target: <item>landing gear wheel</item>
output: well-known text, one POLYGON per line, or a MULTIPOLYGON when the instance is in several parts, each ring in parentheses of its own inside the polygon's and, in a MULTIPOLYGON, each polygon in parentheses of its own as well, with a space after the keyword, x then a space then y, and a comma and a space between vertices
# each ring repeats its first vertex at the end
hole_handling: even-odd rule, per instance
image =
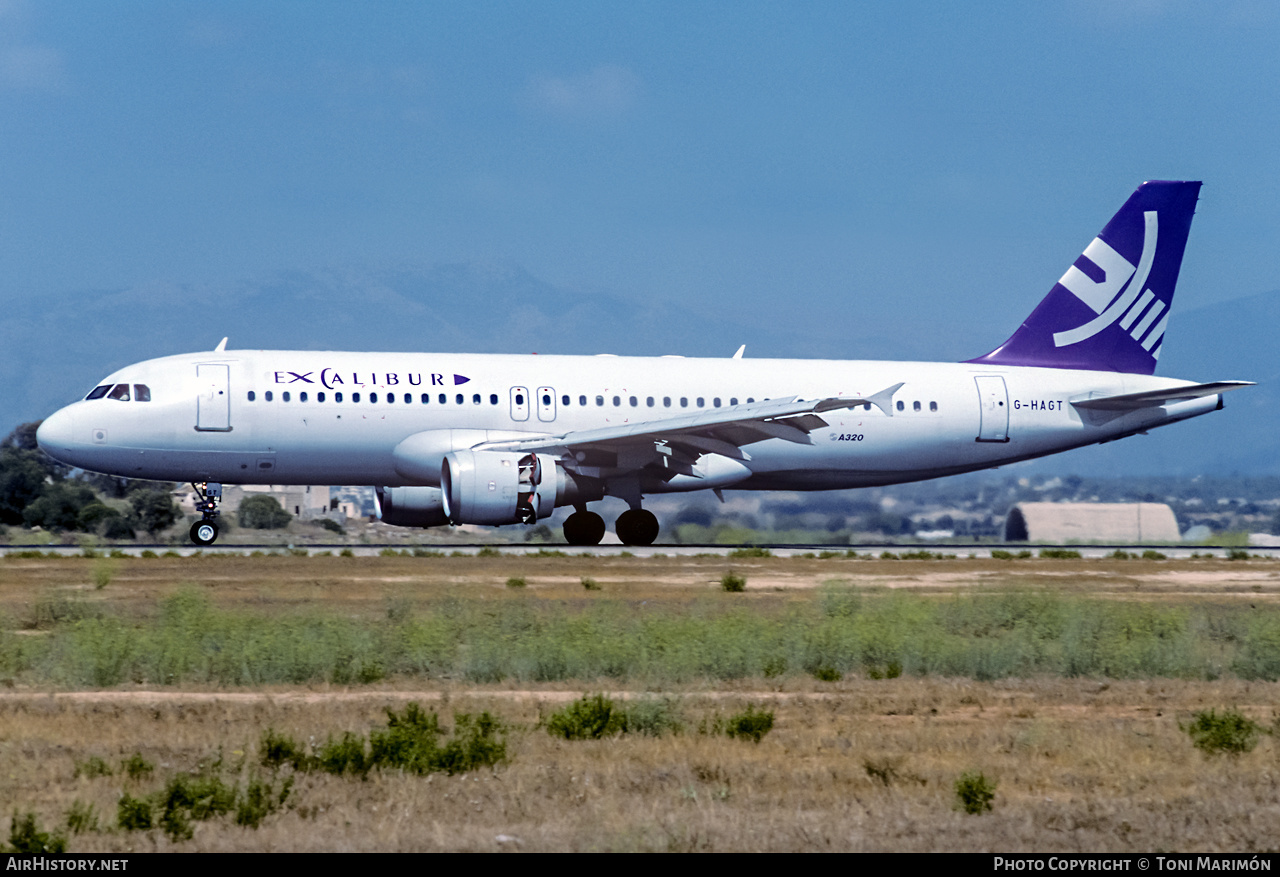
POLYGON ((563 527, 564 536, 569 545, 585 546, 599 544, 604 535, 606 528, 603 518, 594 512, 575 512, 565 519, 563 527))
POLYGON ((211 545, 216 541, 219 530, 218 526, 215 521, 203 520, 194 523, 190 529, 189 534, 191 539, 194 543, 203 547, 211 545))
POLYGON ((650 545, 655 541, 660 529, 658 521, 651 511, 641 509, 631 509, 621 514, 615 522, 615 532, 623 544, 633 546, 645 546, 650 545))

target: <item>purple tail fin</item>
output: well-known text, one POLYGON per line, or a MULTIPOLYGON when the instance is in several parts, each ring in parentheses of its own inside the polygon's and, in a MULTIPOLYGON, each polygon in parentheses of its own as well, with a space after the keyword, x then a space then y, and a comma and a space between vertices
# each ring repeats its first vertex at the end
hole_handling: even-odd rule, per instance
POLYGON ((1069 269, 1010 339, 993 351, 968 362, 1001 365, 1032 366, 1152 374, 1156 365, 1201 182, 1151 181, 1141 185, 1069 269))

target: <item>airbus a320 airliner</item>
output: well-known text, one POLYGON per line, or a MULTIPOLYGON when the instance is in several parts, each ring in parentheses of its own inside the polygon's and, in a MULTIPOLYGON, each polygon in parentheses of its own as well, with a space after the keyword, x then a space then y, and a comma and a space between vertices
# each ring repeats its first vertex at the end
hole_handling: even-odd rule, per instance
POLYGON ((207 546, 217 539, 222 484, 374 484, 382 521, 403 526, 534 523, 563 505, 575 508, 562 527, 570 545, 598 544, 606 523, 587 507, 608 494, 630 505, 615 521, 616 534, 625 545, 651 545, 659 533, 658 519, 641 505, 645 495, 706 489, 829 490, 908 482, 988 468, 1140 433, 1222 408, 1222 393, 1249 384, 1238 380, 1200 383, 1153 376, 1201 183, 1157 181, 1142 184, 1009 339, 990 353, 959 363, 797 360, 720 359, 226 350, 226 339, 215 350, 148 360, 110 374, 83 399, 52 414, 38 429, 38 443, 50 456, 72 466, 129 478, 192 481, 201 496, 192 541, 207 546))

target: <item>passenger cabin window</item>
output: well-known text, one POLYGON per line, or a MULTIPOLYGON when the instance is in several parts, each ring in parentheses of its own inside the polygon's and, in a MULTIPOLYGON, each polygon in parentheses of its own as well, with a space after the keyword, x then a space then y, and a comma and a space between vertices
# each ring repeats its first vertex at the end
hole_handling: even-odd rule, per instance
POLYGON ((412 394, 408 393, 404 393, 404 404, 412 404, 412 394))
POLYGON ((326 400, 326 394, 323 392, 318 392, 317 395, 317 401, 320 403, 324 403, 326 400))
POLYGON ((134 386, 134 401, 147 402, 151 401, 151 395, 148 385, 136 384, 134 386))
POLYGON ((473 394, 473 404, 477 405, 481 404, 481 394, 473 394))
POLYGON ((106 395, 111 388, 111 385, 101 385, 94 388, 86 398, 86 400, 94 400, 99 399, 106 395))
POLYGON ((670 409, 672 402, 671 397, 663 397, 663 406, 670 409))
POLYGON ((913 403, 913 410, 918 412, 922 410, 921 408, 921 404, 918 400, 913 403))
POLYGON ((490 404, 496 406, 499 402, 499 398, 497 394, 490 394, 490 404))
MULTIPOLYGON (((336 403, 341 403, 343 400, 343 392, 335 392, 334 397, 336 403)), ((268 396, 269 399, 269 393, 268 396)))
POLYGON ((612 399, 613 406, 618 408, 621 404, 621 400, 619 396, 614 396, 612 399))
POLYGON ((603 396, 598 395, 596 398, 596 406, 600 407, 604 406, 605 402, 603 396))
POLYGON ((584 395, 579 395, 579 405, 585 407, 587 404, 587 397, 584 395))
POLYGON ((369 399, 370 403, 377 403, 378 399, 377 393, 369 393, 369 399))
POLYGON ((249 391, 247 394, 248 401, 252 402, 256 400, 256 395, 254 391, 249 391))
POLYGON ((721 400, 718 396, 713 399, 713 407, 717 408, 721 407, 721 400))
POLYGON ((905 411, 905 405, 903 401, 899 400, 896 404, 896 409, 899 411, 905 411))
POLYGON ((936 401, 930 401, 930 412, 934 412, 938 411, 938 405, 936 401))
POLYGON ((439 404, 447 404, 447 394, 441 393, 438 397, 439 404))
POLYGON ((306 403, 308 400, 308 394, 305 392, 300 392, 299 397, 299 402, 306 403))
POLYGON ((459 393, 460 394, 456 394, 456 404, 460 405, 464 403, 464 395, 459 393))
POLYGON ((729 406, 738 406, 738 399, 735 397, 731 397, 729 401, 729 406))
POLYGON ((629 403, 631 407, 637 407, 638 403, 637 397, 633 396, 629 396, 629 403))
POLYGON ((286 403, 291 401, 291 395, 289 391, 284 391, 282 394, 282 400, 286 403))
POLYGON ((687 397, 680 397, 680 407, 684 408, 688 407, 688 401, 687 397))
POLYGON ((562 405, 566 407, 570 406, 571 402, 571 397, 567 394, 563 394, 561 401, 562 405))
POLYGON ((264 395, 265 401, 269 402, 273 401, 273 391, 266 391, 264 395))
POLYGON ((696 407, 701 408, 705 406, 705 401, 704 397, 697 397, 696 402, 696 407))
POLYGON ((360 393, 356 392, 352 394, 352 399, 353 403, 360 403, 360 393))
POLYGON ((108 395, 108 398, 119 401, 130 401, 130 389, 128 384, 117 384, 108 395))

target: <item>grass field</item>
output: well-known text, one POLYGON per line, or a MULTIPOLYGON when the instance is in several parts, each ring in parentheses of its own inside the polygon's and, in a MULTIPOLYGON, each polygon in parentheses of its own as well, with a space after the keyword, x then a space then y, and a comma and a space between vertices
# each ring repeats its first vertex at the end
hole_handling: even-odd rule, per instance
POLYGON ((1005 850, 1260 851, 1280 846, 1280 747, 1272 734, 1280 689, 1280 562, 1214 560, 946 560, 552 557, 260 557, 4 559, 0 566, 0 816, 65 839, 69 850, 1005 850), (438 755, 486 712, 505 751, 498 764, 415 771, 383 765, 362 773, 325 771, 337 751, 369 753, 411 702, 439 716, 438 755), (592 692, 605 692, 628 718, 626 732, 582 741, 551 734, 553 713, 592 692), (1203 753, 1184 729, 1206 710, 1233 710, 1257 725, 1253 748, 1235 755, 1203 753), (990 810, 972 815, 961 810, 956 782, 979 773, 994 792, 990 810), (774 720, 759 742, 723 733, 747 709, 774 720), (264 761, 269 732, 298 745, 296 763, 264 761), (720 584, 728 571, 746 580, 746 591, 728 594, 720 584), (154 827, 138 827, 137 807, 148 811, 154 827))

